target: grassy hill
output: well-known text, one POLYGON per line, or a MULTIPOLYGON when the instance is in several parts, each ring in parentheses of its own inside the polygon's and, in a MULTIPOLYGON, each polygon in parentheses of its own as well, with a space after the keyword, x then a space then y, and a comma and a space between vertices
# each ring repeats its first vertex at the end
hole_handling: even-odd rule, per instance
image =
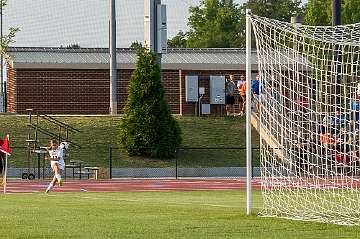
MULTIPOLYGON (((223 148, 245 148, 246 144, 245 122, 245 118, 237 118, 223 117, 219 118, 207 117, 202 118, 192 117, 179 117, 177 119, 181 125, 183 139, 182 148, 198 148, 196 149, 180 149, 177 158, 179 166, 188 167, 227 167, 244 166, 246 159, 246 150, 234 149, 220 149, 223 148)), ((70 133, 69 139, 81 145, 80 150, 73 147, 70 148, 69 159, 76 159, 85 161, 85 165, 98 166, 107 166, 109 163, 109 147, 113 147, 112 153, 113 163, 113 167, 173 167, 175 163, 175 159, 169 160, 162 160, 139 157, 130 157, 120 149, 118 142, 118 133, 121 117, 105 116, 98 116, 94 117, 54 117, 58 120, 68 124, 80 130, 80 133, 70 133)), ((2 138, 6 133, 10 134, 10 140, 14 147, 14 151, 11 157, 11 167, 22 167, 26 165, 26 140, 29 133, 33 135, 34 131, 27 126, 28 120, 28 116, 6 115, 0 115, 0 137, 2 138)), ((44 134, 39 134, 40 145, 45 146, 50 138, 44 134)), ((253 147, 258 147, 259 143, 257 132, 253 131, 253 147)), ((258 166, 258 151, 254 150, 254 164, 258 166)), ((47 128, 52 128, 49 124, 40 120, 39 124, 47 128)), ((57 128, 53 128, 53 132, 57 132, 57 128)))

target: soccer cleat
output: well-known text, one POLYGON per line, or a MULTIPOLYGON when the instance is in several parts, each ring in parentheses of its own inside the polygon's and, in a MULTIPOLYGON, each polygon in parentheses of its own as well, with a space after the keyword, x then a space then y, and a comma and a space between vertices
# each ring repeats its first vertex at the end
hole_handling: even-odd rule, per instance
POLYGON ((46 194, 49 193, 50 190, 48 189, 47 188, 45 192, 46 194))

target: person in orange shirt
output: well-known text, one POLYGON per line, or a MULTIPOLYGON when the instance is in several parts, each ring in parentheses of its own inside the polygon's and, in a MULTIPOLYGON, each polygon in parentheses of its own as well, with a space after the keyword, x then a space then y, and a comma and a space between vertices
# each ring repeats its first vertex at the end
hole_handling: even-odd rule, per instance
POLYGON ((241 88, 243 84, 245 81, 245 77, 244 75, 240 75, 240 80, 237 81, 237 85, 238 101, 238 106, 239 114, 237 115, 243 115, 243 98, 240 93, 241 92, 241 88))
POLYGON ((240 115, 244 115, 246 111, 246 81, 244 81, 240 88, 240 95, 242 99, 242 101, 243 101, 241 110, 240 115))

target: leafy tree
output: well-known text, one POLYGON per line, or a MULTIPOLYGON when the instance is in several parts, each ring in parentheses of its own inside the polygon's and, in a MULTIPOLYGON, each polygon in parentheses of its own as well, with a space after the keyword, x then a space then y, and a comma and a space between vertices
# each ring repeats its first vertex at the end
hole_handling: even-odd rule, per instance
POLYGON ((307 4, 305 16, 304 20, 304 24, 309 25, 316 25, 320 26, 331 25, 332 19, 332 12, 331 8, 332 0, 320 0, 322 1, 314 0, 309 0, 308 4, 307 4))
POLYGON ((344 24, 348 24, 359 23, 360 21, 360 4, 359 0, 344 0, 344 4, 342 6, 342 23, 344 24))
POLYGON ((240 12, 237 5, 231 0, 202 0, 199 6, 194 7, 190 7, 190 15, 188 24, 190 28, 188 34, 187 47, 194 48, 212 48, 210 47, 224 48, 239 47, 240 43, 239 38, 239 32, 240 12))
POLYGON ((187 33, 180 33, 172 39, 169 42, 175 46, 182 46, 186 42, 186 47, 190 47, 197 48, 201 47, 205 48, 210 47, 222 48, 241 47, 245 47, 245 32, 246 26, 245 9, 248 8, 252 10, 252 13, 257 15, 285 21, 290 21, 290 18, 295 15, 300 15, 305 11, 301 5, 301 0, 250 0, 240 6, 236 4, 231 0, 202 0, 198 6, 194 7, 190 7, 190 15, 188 24, 190 29, 187 33))
MULTIPOLYGON (((1 49, 0 50, 0 54, 6 58, 8 58, 7 51, 7 49, 11 43, 14 43, 15 41, 14 39, 17 32, 21 30, 19 28, 11 27, 9 29, 9 33, 4 35, 3 36, 1 40, 1 44, 0 45, 1 49)), ((7 4, 7 0, 2 0, 0 6, 2 9, 3 11, 7 4)))
POLYGON ((130 155, 139 155, 162 158, 169 158, 173 156, 181 142, 181 133, 180 128, 176 120, 172 116, 166 101, 164 97, 165 93, 160 78, 160 70, 156 62, 156 55, 152 52, 144 48, 138 48, 138 61, 136 67, 130 79, 128 100, 124 110, 124 116, 121 123, 120 138, 120 142, 130 155))
POLYGON ((187 44, 187 34, 180 30, 176 36, 175 36, 171 39, 169 39, 167 44, 169 48, 186 48, 187 44))
MULTIPOLYGON (((309 1, 306 7, 305 16, 305 24, 310 25, 316 25, 321 26, 332 25, 332 0, 309 0, 309 1)), ((342 0, 341 5, 341 24, 349 24, 356 23, 360 22, 360 5, 358 0, 342 0)))
POLYGON ((251 9, 252 14, 273 19, 276 19, 282 21, 289 22, 291 18, 296 15, 302 15, 304 10, 301 4, 301 0, 249 0, 242 5, 242 10, 251 9))

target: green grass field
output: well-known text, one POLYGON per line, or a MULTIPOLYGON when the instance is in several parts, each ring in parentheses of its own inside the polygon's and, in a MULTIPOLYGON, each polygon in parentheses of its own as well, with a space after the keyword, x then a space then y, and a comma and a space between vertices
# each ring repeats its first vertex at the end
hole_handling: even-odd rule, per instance
MULTIPOLYGON (((245 215, 245 193, 241 191, 203 191, 201 192, 156 192, 84 193, 22 194, 14 194, 0 195, 0 217, 1 221, 0 238, 131 238, 154 238, 158 239, 181 238, 197 239, 202 238, 299 238, 303 239, 312 238, 360 238, 360 227, 343 226, 260 217, 255 214, 249 216, 245 215)), ((262 204, 259 191, 254 191, 254 211, 258 212, 262 204)))
MULTIPOLYGON (((57 119, 81 130, 81 133, 70 134, 70 139, 83 146, 80 150, 73 147, 70 150, 70 159, 79 159, 84 161, 89 166, 99 166, 106 167, 109 163, 109 146, 119 147, 118 140, 118 134, 121 117, 99 116, 97 117, 54 117, 57 119)), ((232 147, 245 147, 245 118, 217 117, 206 117, 202 118, 192 117, 176 117, 181 125, 183 141, 181 147, 195 147, 204 148, 215 147, 219 148, 223 147, 227 148, 232 147)), ((179 167, 228 167, 245 166, 246 150, 212 149, 207 150, 201 149, 187 149, 178 151, 177 159, 179 167)), ((26 145, 27 133, 32 132, 27 126, 28 116, 4 115, 0 115, 1 126, 0 131, 0 138, 7 133, 9 133, 14 146, 19 147, 14 149, 11 162, 11 167, 22 167, 26 166, 26 145)), ((174 167, 176 160, 161 160, 138 157, 129 157, 124 151, 117 149, 113 149, 113 167, 174 167)), ((40 134, 39 136, 41 145, 46 145, 49 139, 48 137, 40 134)), ((254 130, 254 147, 258 147, 259 143, 258 136, 254 130)), ((258 151, 254 151, 254 166, 258 165, 258 151)), ((40 121, 40 124, 56 132, 57 129, 53 128, 44 122, 40 121)))

